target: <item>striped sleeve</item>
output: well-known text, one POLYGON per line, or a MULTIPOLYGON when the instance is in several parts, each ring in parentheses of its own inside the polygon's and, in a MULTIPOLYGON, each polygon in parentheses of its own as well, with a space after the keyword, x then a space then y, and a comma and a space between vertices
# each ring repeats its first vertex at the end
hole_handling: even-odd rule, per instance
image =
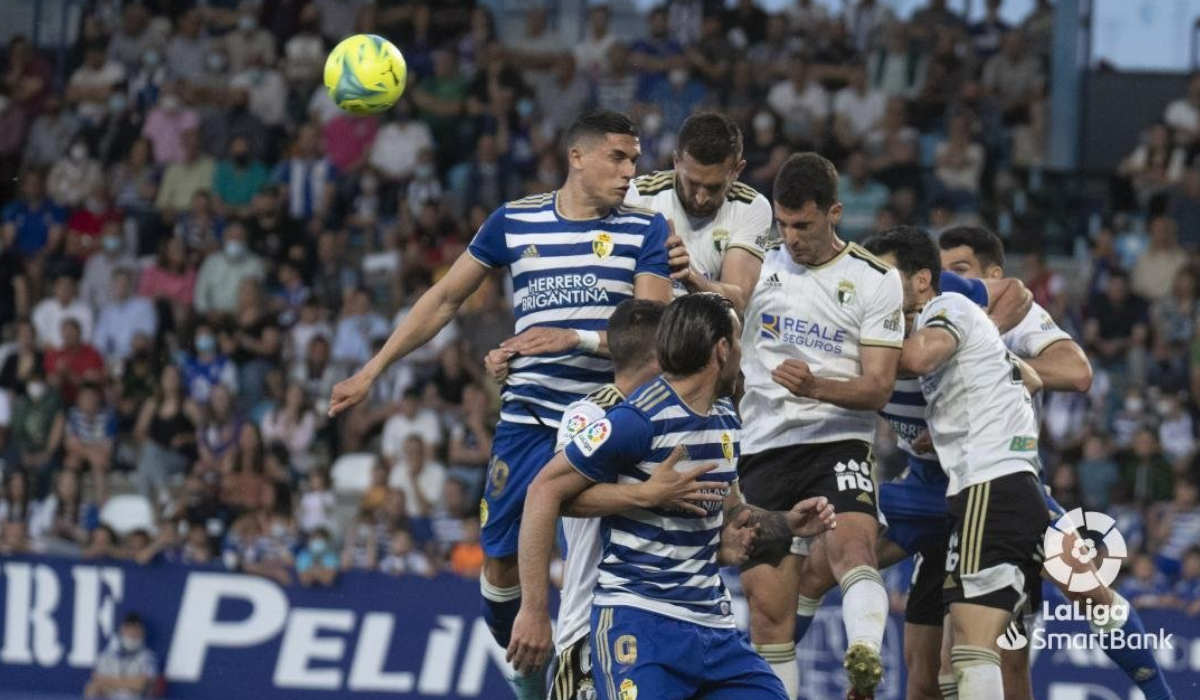
POLYGON ((635 275, 650 274, 666 278, 670 278, 670 271, 667 262, 666 242, 669 235, 669 231, 666 220, 661 214, 655 214, 647 231, 635 267, 635 275))
POLYGON ((468 248, 468 253, 476 260, 487 267, 492 268, 502 267, 509 264, 509 250, 505 236, 505 211, 503 206, 493 212, 484 222, 472 240, 468 248))
POLYGON ((645 417, 629 406, 622 404, 609 411, 603 419, 593 422, 570 441, 564 449, 564 454, 571 465, 591 481, 613 483, 622 469, 641 462, 651 450, 652 427, 645 417))
POLYGON ((969 321, 965 306, 973 303, 959 294, 941 294, 926 304, 917 321, 917 328, 940 328, 950 333, 958 344, 962 344, 969 321))

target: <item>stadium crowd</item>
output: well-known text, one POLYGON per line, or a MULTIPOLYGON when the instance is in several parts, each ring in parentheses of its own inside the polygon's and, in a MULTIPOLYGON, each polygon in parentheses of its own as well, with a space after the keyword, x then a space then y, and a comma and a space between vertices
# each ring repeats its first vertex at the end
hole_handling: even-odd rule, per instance
MULTIPOLYGON (((329 585, 348 568, 427 576, 445 570, 476 577, 482 562, 477 505, 486 477, 498 392, 482 371, 481 358, 513 329, 502 278, 493 279, 435 341, 390 369, 366 403, 332 422, 325 417, 331 387, 367 360, 412 302, 453 261, 489 212, 507 199, 555 188, 565 175, 556 139, 577 113, 593 105, 628 112, 641 126, 644 172, 670 166, 674 132, 694 109, 723 109, 743 125, 747 165, 741 179, 766 193, 783 158, 796 150, 819 150, 841 166, 842 237, 853 240, 898 223, 919 223, 935 233, 957 223, 983 222, 1006 236, 1013 268, 1058 322, 1085 343, 1096 373, 1089 394, 1051 394, 1043 406, 1044 462, 1058 501, 1111 513, 1134 549, 1122 590, 1135 604, 1200 610, 1200 512, 1194 397, 1200 396, 1200 305, 1195 274, 1200 235, 1200 79, 1194 80, 1122 164, 1086 245, 1086 270, 1068 275, 1052 266, 1035 224, 1046 138, 1048 61, 1054 8, 1044 0, 1018 26, 1005 23, 991 0, 984 20, 970 24, 934 0, 903 22, 880 1, 856 0, 838 15, 809 0, 770 15, 750 1, 673 0, 639 19, 637 37, 616 29, 610 7, 593 6, 579 37, 564 37, 537 8, 499 34, 495 17, 471 2, 263 1, 244 3, 90 3, 64 67, 20 36, 6 47, 0 86, 0 165, 13 176, 0 183, 0 454, 3 460, 0 550, 222 565, 292 583, 329 585), (396 42, 406 56, 411 84, 398 105, 379 117, 353 117, 335 108, 320 81, 326 52, 341 36, 374 31, 396 42), (140 502, 142 520, 125 517, 140 502)), ((879 451, 887 469, 898 465, 882 420, 879 451)))

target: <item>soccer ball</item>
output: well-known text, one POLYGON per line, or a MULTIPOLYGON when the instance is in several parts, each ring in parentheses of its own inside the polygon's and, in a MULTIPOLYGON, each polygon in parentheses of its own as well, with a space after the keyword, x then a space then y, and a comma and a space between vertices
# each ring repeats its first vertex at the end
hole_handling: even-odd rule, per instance
POLYGON ((405 60, 394 44, 380 36, 372 34, 357 34, 343 40, 329 53, 324 68, 324 82, 331 98, 338 107, 353 114, 371 114, 384 111, 394 105, 405 89, 407 72, 405 60))

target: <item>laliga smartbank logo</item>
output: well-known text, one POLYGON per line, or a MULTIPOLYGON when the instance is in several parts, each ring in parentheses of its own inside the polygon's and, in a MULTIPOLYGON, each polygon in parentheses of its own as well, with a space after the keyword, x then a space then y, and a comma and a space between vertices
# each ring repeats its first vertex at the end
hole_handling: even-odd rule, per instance
MULTIPOLYGON (((1103 513, 1076 508, 1062 516, 1047 529, 1043 542, 1045 573, 1066 593, 1081 594, 1108 588, 1116 579, 1127 554, 1126 541, 1115 525, 1114 519, 1103 513)), ((1048 600, 1043 602, 1041 617, 1046 622, 1086 621, 1092 631, 1085 633, 1067 633, 1050 631, 1040 625, 1029 632, 1014 620, 997 639, 997 646, 1008 651, 1021 650, 1031 645, 1035 649, 1173 649, 1172 635, 1166 631, 1130 633, 1123 629, 1130 612, 1127 604, 1105 604, 1088 597, 1052 606, 1048 600)))

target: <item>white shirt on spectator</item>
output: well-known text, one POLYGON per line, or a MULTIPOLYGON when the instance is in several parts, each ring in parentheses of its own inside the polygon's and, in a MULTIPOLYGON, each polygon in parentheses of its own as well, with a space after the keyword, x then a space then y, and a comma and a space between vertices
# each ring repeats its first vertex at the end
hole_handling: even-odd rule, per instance
POLYGON ((11 424, 12 410, 12 404, 11 399, 7 390, 0 389, 0 428, 7 428, 11 424))
POLYGON ((247 110, 267 126, 277 126, 283 124, 287 115, 287 84, 283 76, 275 69, 249 69, 236 74, 230 81, 230 87, 246 90, 247 96, 247 110))
POLYGON ((574 51, 578 72, 590 76, 597 74, 606 68, 609 49, 616 40, 616 36, 609 30, 604 37, 595 38, 589 30, 588 36, 575 47, 574 51))
POLYGON ((410 435, 419 435, 424 441, 427 449, 434 449, 443 443, 441 425, 435 412, 430 409, 420 409, 414 417, 410 418, 399 412, 388 418, 384 426, 381 441, 381 452, 388 461, 398 464, 402 457, 404 443, 410 435))
POLYGON ((372 341, 377 338, 386 337, 391 329, 381 315, 373 313, 344 317, 338 321, 331 349, 331 357, 336 362, 345 362, 353 364, 363 364, 372 356, 372 341))
POLYGON ((1167 125, 1173 128, 1195 133, 1200 129, 1200 110, 1185 98, 1180 98, 1169 103, 1164 113, 1164 120, 1167 125))
POLYGON ((803 89, 798 89, 793 80, 784 80, 774 85, 768 93, 766 100, 768 105, 788 123, 806 122, 810 131, 819 132, 820 122, 825 119, 829 112, 829 101, 827 92, 815 81, 807 81, 803 89))
POLYGON ((299 500, 297 515, 298 524, 301 530, 306 533, 311 532, 320 527, 332 528, 333 524, 333 515, 336 503, 336 498, 332 492, 328 490, 322 491, 309 491, 304 493, 299 500))
POLYGON ((150 300, 144 297, 132 296, 121 302, 114 301, 101 310, 92 339, 92 343, 107 361, 125 359, 131 354, 133 338, 140 333, 152 340, 156 335, 158 322, 156 308, 150 300))
MULTIPOLYGON (((90 256, 85 264, 82 278, 79 287, 79 296, 94 310, 98 312, 112 300, 111 290, 113 273, 118 269, 122 268, 137 272, 137 262, 132 256, 122 255, 112 257, 102 251, 90 256)), ((135 275, 132 286, 136 288, 137 280, 135 275)))
MULTIPOLYGON (((85 65, 80 66, 72 75, 67 85, 68 90, 77 86, 90 88, 99 87, 105 87, 111 89, 125 79, 125 70, 119 62, 112 60, 108 60, 98 69, 93 69, 85 65)), ((107 103, 103 101, 79 101, 77 111, 80 117, 88 121, 97 122, 103 119, 107 113, 107 103)))
POLYGON ((848 120, 854 135, 859 138, 865 137, 882 119, 885 113, 887 101, 886 95, 879 91, 868 88, 863 95, 851 87, 847 87, 838 91, 835 97, 833 110, 835 114, 848 120))
MULTIPOLYGON (((97 660, 95 672, 100 675, 127 679, 145 677, 151 681, 158 676, 157 660, 155 654, 144 646, 134 653, 128 653, 122 650, 118 638, 113 638, 97 660)), ((146 697, 145 695, 122 690, 111 690, 104 697, 110 700, 133 700, 146 697)), ((147 684, 148 690, 151 684, 147 684)))
POLYGON ((296 324, 291 330, 291 337, 293 356, 303 358, 313 338, 320 336, 331 342, 333 337, 333 328, 328 322, 320 321, 310 324, 301 322, 296 324))
POLYGON ((446 476, 446 471, 443 465, 435 461, 426 460, 419 475, 415 478, 409 465, 402 461, 391 467, 387 486, 404 492, 410 512, 422 515, 430 514, 421 512, 421 502, 418 498, 418 490, 422 499, 432 504, 437 504, 442 497, 446 476))
POLYGON ((60 348, 63 343, 60 324, 67 318, 74 318, 80 324, 81 338, 87 339, 92 337, 94 318, 91 308, 81 300, 77 298, 64 307, 54 296, 40 301, 35 307, 32 314, 32 323, 39 341, 43 347, 60 348))
POLYGON ((424 149, 433 149, 434 145, 432 134, 427 124, 419 120, 412 119, 405 122, 391 122, 383 125, 378 131, 369 155, 369 163, 384 175, 394 179, 402 179, 410 177, 417 164, 419 153, 424 149))

